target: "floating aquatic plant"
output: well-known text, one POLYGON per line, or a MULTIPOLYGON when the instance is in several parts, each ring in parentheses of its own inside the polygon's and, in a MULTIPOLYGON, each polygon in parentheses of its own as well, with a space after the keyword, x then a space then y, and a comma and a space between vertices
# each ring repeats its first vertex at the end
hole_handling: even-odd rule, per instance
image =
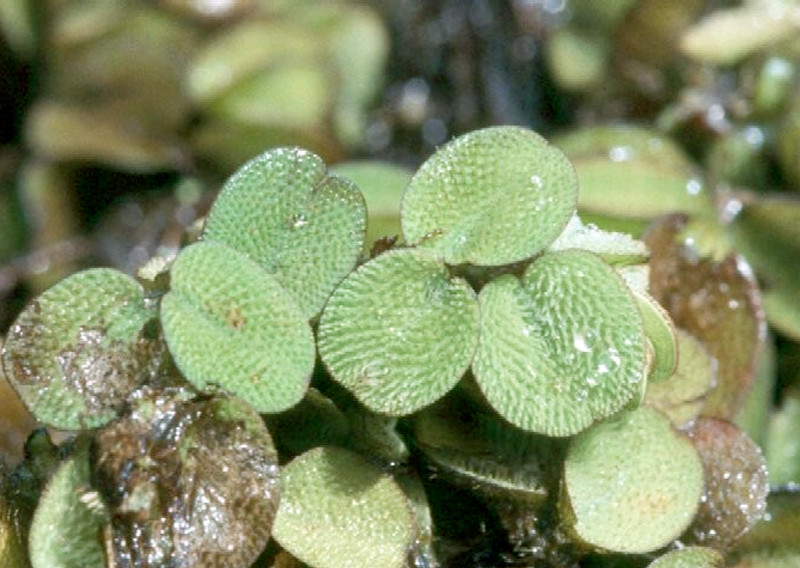
MULTIPOLYGON (((300 562, 316 568, 432 566, 459 562, 440 514, 465 493, 475 506, 460 522, 484 528, 484 537, 523 561, 570 564, 588 555, 656 554, 684 541, 722 549, 731 546, 764 512, 766 474, 755 446, 731 423, 697 416, 743 405, 735 390, 749 384, 761 335, 755 286, 734 260, 694 262, 676 240, 685 225, 673 217, 651 228, 645 241, 583 223, 577 213, 579 177, 567 156, 535 133, 518 127, 494 127, 467 134, 441 147, 410 179, 401 196, 396 187, 364 199, 355 182, 364 172, 343 167, 333 174, 319 156, 298 148, 275 148, 251 160, 225 182, 197 239, 170 258, 156 259, 136 279, 106 268, 76 273, 43 293, 21 312, 2 350, 7 378, 39 421, 77 436, 45 476, 32 524, 18 527, 18 538, 27 538, 34 566, 202 566, 231 568, 300 562), (723 467, 746 481, 730 481, 708 462, 718 450, 707 432, 718 430, 734 457, 723 467), (365 257, 366 224, 374 220, 403 234, 376 236, 365 257), (730 364, 715 364, 713 359, 732 347, 740 351, 730 364)), ((697 546, 691 553, 668 553, 656 566, 717 565, 717 552, 697 546)), ((6 490, 8 507, 20 506, 10 478, 6 490)), ((699 197, 683 192, 680 199, 699 204, 699 197)))

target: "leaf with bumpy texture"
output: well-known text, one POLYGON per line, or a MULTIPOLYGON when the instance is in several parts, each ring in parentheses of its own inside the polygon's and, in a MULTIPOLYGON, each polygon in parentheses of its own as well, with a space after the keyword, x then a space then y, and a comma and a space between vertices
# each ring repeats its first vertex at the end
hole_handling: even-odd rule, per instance
POLYGON ((622 409, 640 392, 645 370, 645 340, 642 323, 634 298, 618 274, 592 253, 570 250, 543 255, 527 268, 522 282, 509 275, 500 277, 483 288, 479 298, 481 309, 481 341, 472 367, 476 380, 491 406, 504 418, 520 428, 553 436, 569 436, 622 409))
POLYGON ((717 551, 711 548, 693 546, 672 550, 659 557, 648 565, 647 568, 721 568, 724 564, 724 560, 721 554, 717 551))
POLYGON ((3 348, 3 365, 7 377, 36 418, 47 425, 62 429, 77 429, 97 427, 113 419, 131 392, 158 372, 164 349, 156 328, 151 325, 158 313, 146 305, 141 286, 130 277, 117 270, 98 268, 74 274, 46 291, 25 307, 10 329, 3 348))
POLYGON ((578 539, 606 550, 629 553, 644 553, 663 547, 682 533, 690 524, 697 510, 703 487, 703 469, 700 459, 690 441, 673 431, 669 421, 655 410, 645 406, 632 411, 627 411, 593 427, 572 440, 564 466, 564 490, 561 505, 564 518, 578 539))
POLYGON ((431 250, 449 264, 504 265, 529 258, 540 252, 561 233, 575 210, 577 195, 577 177, 571 164, 561 152, 532 131, 517 127, 503 126, 475 131, 455 139, 441 148, 420 167, 413 177, 404 195, 401 209, 403 231, 406 242, 419 245, 431 250))
POLYGON ((279 148, 260 155, 243 166, 227 181, 208 214, 203 235, 205 240, 222 242, 251 258, 260 265, 294 296, 307 318, 315 316, 320 310, 333 289, 354 267, 363 245, 366 225, 366 210, 363 196, 352 182, 328 174, 324 162, 316 154, 297 148, 279 148))
POLYGON ((32 568, 104 568, 106 563, 99 535, 103 526, 108 521, 107 512, 98 493, 90 488, 90 471, 87 447, 83 448, 60 465, 46 486, 35 511, 29 534, 29 549, 32 568))
POLYGON ((273 536, 279 544, 303 562, 316 568, 401 568, 406 565, 406 556, 415 536, 414 519, 408 500, 394 480, 356 454, 344 449, 332 447, 319 447, 299 456, 283 468, 281 501, 273 529, 273 536))
POLYGON ((307 389, 315 358, 313 337, 309 324, 294 300, 272 277, 251 260, 222 244, 211 242, 200 242, 184 249, 171 267, 171 289, 161 300, 161 317, 165 338, 176 364, 187 379, 199 389, 205 391, 218 389, 241 396, 262 413, 280 412, 299 402, 307 389))
POLYGON ((478 304, 474 292, 464 280, 450 277, 447 268, 426 251, 406 249, 387 252, 360 267, 337 288, 322 314, 318 332, 318 345, 320 356, 335 380, 347 388, 367 407, 377 412, 396 416, 409 414, 437 400, 454 387, 469 366, 478 341, 478 304))

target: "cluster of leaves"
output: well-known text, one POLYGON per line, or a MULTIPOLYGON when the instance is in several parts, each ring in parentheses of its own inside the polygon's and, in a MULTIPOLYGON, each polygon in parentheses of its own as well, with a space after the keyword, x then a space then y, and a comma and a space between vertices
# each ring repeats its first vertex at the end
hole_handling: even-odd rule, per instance
POLYGON ((688 258, 681 244, 682 217, 666 217, 646 235, 653 257, 642 241, 582 223, 576 213, 579 176, 565 155, 531 130, 496 126, 465 135, 440 148, 411 178, 398 202, 403 243, 379 239, 364 260, 368 205, 355 182, 330 172, 318 155, 296 148, 273 149, 247 163, 226 182, 206 218, 202 233, 172 258, 154 258, 140 270, 138 280, 112 269, 92 269, 70 276, 38 297, 22 311, 5 340, 2 366, 23 401, 43 425, 76 433, 67 458, 52 466, 29 526, 19 522, 34 568, 61 566, 244 566, 300 562, 316 568, 477 563, 479 533, 466 536, 440 520, 448 498, 434 483, 467 492, 477 507, 467 517, 497 526, 506 554, 496 563, 539 562, 560 566, 614 553, 627 554, 635 566, 655 560, 658 566, 712 566, 763 515, 768 489, 764 461, 757 446, 731 420, 742 407, 740 368, 751 364, 751 350, 727 329, 760 330, 752 280, 733 265, 688 258), (719 302, 708 286, 723 289, 741 311, 695 305, 698 289, 719 302), (717 363, 714 349, 740 348, 745 362, 717 363), (667 552, 677 542, 698 546, 667 552), (260 558, 271 536, 277 545, 260 558))

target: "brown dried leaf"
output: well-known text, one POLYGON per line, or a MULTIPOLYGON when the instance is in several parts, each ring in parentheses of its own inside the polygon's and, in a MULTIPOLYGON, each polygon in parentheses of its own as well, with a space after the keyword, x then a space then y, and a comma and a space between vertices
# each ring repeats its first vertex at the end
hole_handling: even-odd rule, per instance
POLYGON ((158 393, 143 391, 131 415, 114 422, 98 434, 93 451, 96 483, 111 513, 111 525, 106 545, 113 555, 115 567, 203 566, 209 568, 245 568, 251 565, 266 545, 277 509, 280 480, 277 455, 270 436, 258 414, 239 399, 220 397, 192 400, 187 393, 158 393))
POLYGON ((765 340, 766 326, 757 284, 749 266, 742 257, 731 253, 719 262, 699 257, 691 238, 683 238, 683 231, 687 224, 687 216, 671 215, 655 221, 648 230, 644 238, 652 253, 650 264, 650 288, 652 296, 667 310, 677 326, 688 331, 701 342, 709 354, 718 361, 718 383, 711 392, 703 411, 704 415, 727 419, 735 417, 746 398, 754 379, 759 354, 765 340))
POLYGON ((701 417, 688 433, 703 462, 705 483, 704 492, 697 515, 690 529, 691 538, 704 545, 723 550, 729 548, 763 516, 766 510, 769 487, 765 460, 759 448, 748 436, 732 423, 714 418, 701 417))

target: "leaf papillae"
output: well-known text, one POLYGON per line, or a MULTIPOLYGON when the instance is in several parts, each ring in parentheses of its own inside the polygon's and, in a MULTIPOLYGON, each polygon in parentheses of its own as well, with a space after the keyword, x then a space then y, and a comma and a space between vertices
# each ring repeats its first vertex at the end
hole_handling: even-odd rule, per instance
POLYGON ((439 399, 454 386, 468 368, 476 348, 478 335, 478 304, 474 292, 463 279, 450 277, 447 268, 425 251, 407 249, 387 252, 366 263, 344 280, 331 297, 321 317, 318 334, 318 346, 321 357, 335 379, 349 390, 372 411, 393 415, 409 414, 439 399))
POLYGON ((163 351, 162 344, 147 324, 156 318, 156 312, 145 305, 142 288, 134 279, 114 269, 95 268, 72 275, 43 293, 22 311, 8 333, 3 350, 3 363, 6 374, 24 402, 39 421, 56 428, 76 429, 100 426, 113 418, 130 393, 157 371, 163 351))
POLYGON ((84 448, 59 465, 43 492, 36 509, 30 529, 29 540, 30 561, 33 568, 102 568, 106 566, 101 542, 98 537, 102 526, 107 520, 107 514, 99 495, 89 487, 90 473, 88 453, 84 448))
POLYGON ((200 390, 220 390, 238 395, 263 413, 278 412, 292 406, 302 398, 307 388, 315 357, 313 338, 307 319, 291 296, 267 273, 251 260, 222 244, 210 242, 201 242, 183 249, 171 268, 171 288, 161 301, 161 317, 166 341, 177 365, 186 378, 200 390))
POLYGON ((516 127, 504 126, 483 129, 459 137, 441 148, 418 169, 405 192, 401 208, 403 232, 406 242, 428 248, 449 264, 503 265, 532 257, 553 241, 567 224, 575 209, 577 197, 577 178, 573 167, 561 152, 532 131, 516 127))
POLYGON ((644 553, 660 548, 679 536, 690 524, 697 510, 703 487, 703 468, 699 457, 689 440, 673 431, 669 421, 656 410, 643 406, 633 411, 627 411, 589 429, 575 438, 568 449, 564 472, 565 489, 562 506, 566 511, 566 517, 577 537, 590 544, 607 550, 629 553, 644 553))
POLYGON ((409 502, 394 480, 353 452, 336 447, 319 447, 299 456, 282 469, 281 502, 272 533, 279 544, 303 562, 316 568, 360 568, 364 566, 379 568, 400 568, 404 566, 408 549, 414 537, 414 522, 409 502))
POLYGON ((366 208, 363 197, 353 182, 328 174, 324 162, 316 154, 297 148, 279 148, 267 152, 248 162, 226 182, 207 217, 203 239, 222 242, 251 258, 274 277, 284 288, 293 294, 308 319, 319 312, 336 284, 352 270, 363 246, 366 224, 366 208))
POLYGON ((480 344, 472 366, 475 377, 488 402, 506 419, 520 428, 553 436, 566 436, 574 434, 621 409, 640 391, 645 367, 645 347, 642 323, 635 300, 622 280, 612 269, 592 253, 570 250, 543 255, 528 267, 521 282, 511 275, 500 277, 483 288, 480 295, 481 317, 480 344))

